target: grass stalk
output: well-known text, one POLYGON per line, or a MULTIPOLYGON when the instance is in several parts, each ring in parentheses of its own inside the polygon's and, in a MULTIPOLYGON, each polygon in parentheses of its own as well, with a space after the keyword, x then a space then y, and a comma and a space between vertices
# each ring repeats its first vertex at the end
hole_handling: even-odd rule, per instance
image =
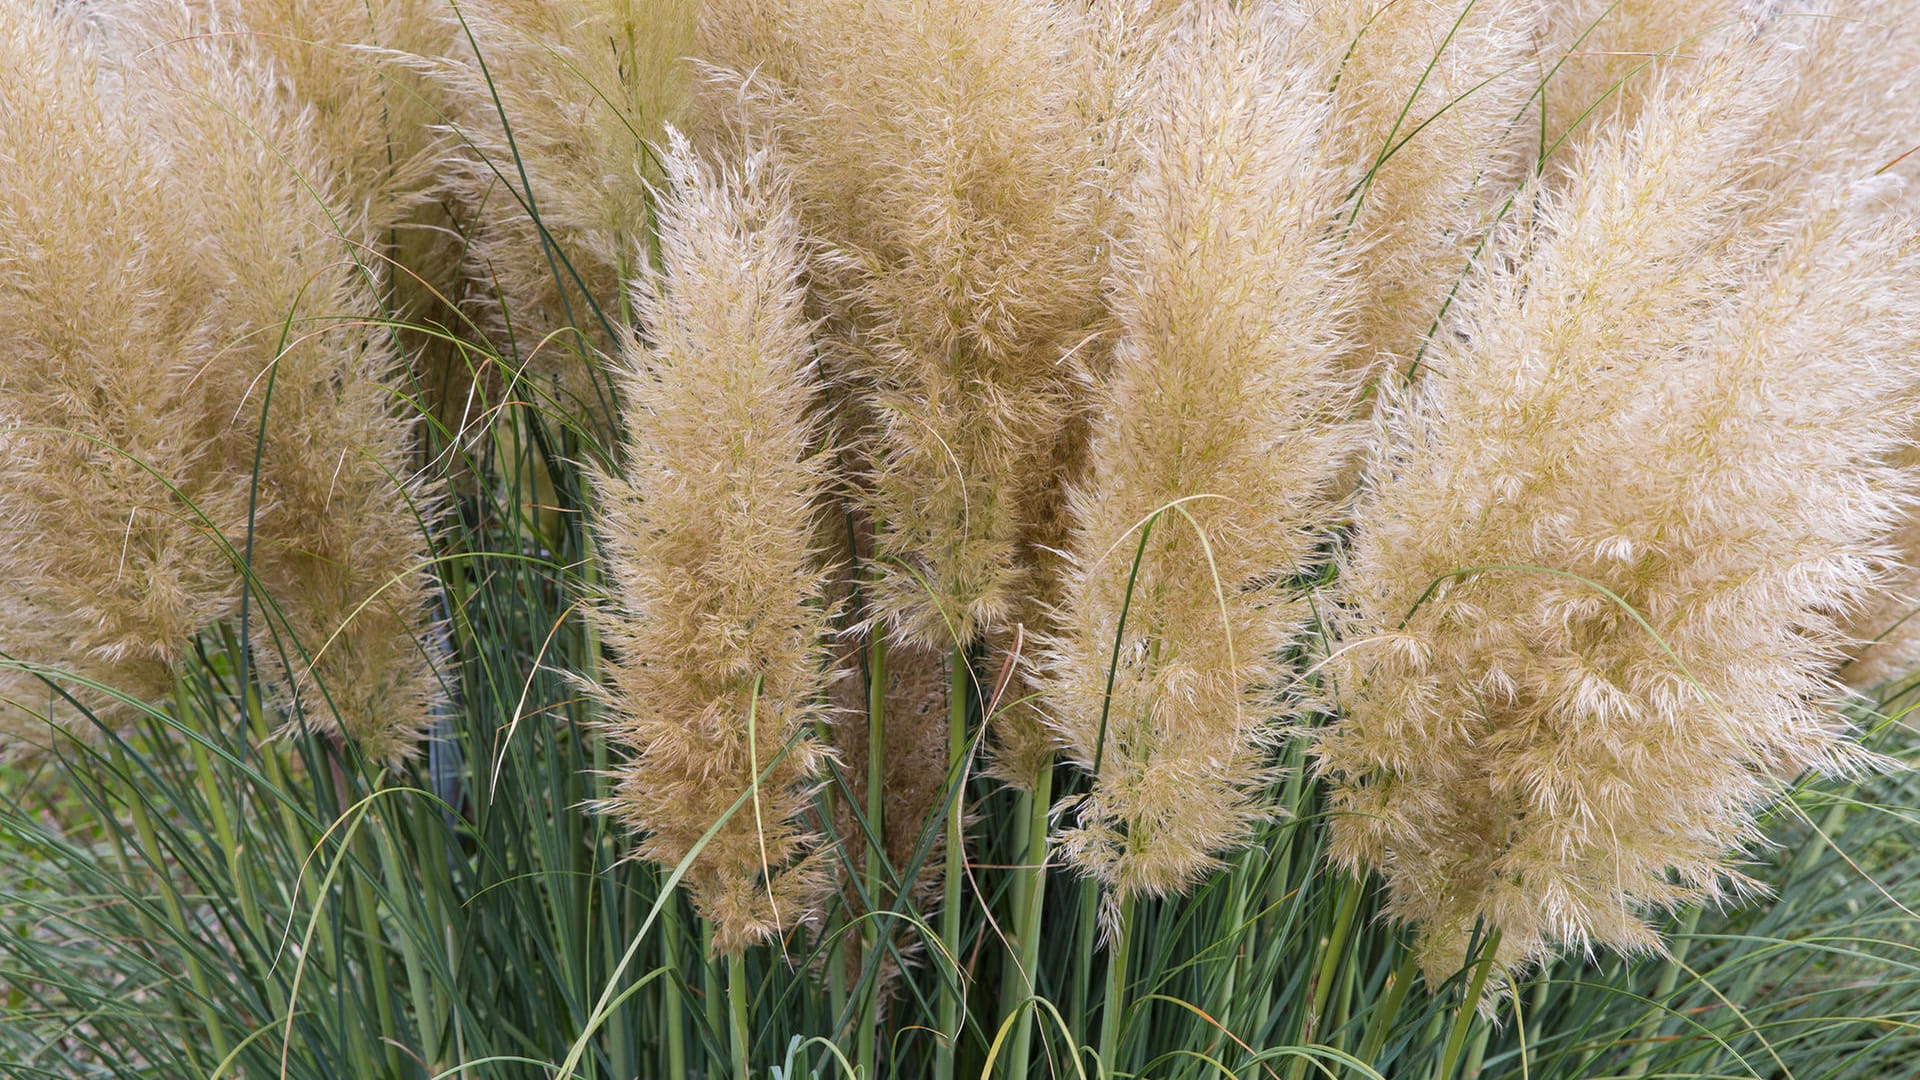
POLYGON ((1457 1074, 1468 1037, 1495 963, 1501 936, 1497 928, 1487 935, 1481 958, 1475 966, 1464 995, 1455 1014, 1438 1069, 1434 1075, 1434 1080, 1452 1080, 1457 1074))
MULTIPOLYGON (((663 954, 670 976, 661 997, 661 1017, 667 1061, 668 1075, 674 1080, 686 1080, 688 1073, 685 1040, 685 1021, 684 980, 680 975, 684 933, 678 913, 679 905, 676 898, 668 898, 661 916, 663 954)), ((659 875, 662 889, 670 872, 663 869, 659 875)))
MULTIPOLYGON (((1000 1005, 1002 1017, 1028 1011, 1032 999, 1038 992, 1039 948, 1045 898, 1048 846, 1048 814, 1051 803, 1053 770, 1050 756, 1034 778, 1032 790, 1020 792, 1017 820, 1026 824, 1021 867, 1015 873, 1015 962, 1004 972, 1000 1005)), ((1026 1016, 1016 1021, 1005 1075, 1013 1080, 1024 1080, 1028 1073, 1034 1018, 1026 1016)))
POLYGON ((882 893, 886 855, 884 845, 884 794, 886 739, 885 693, 887 680, 885 636, 876 629, 870 632, 867 654, 867 755, 866 812, 870 839, 866 855, 864 881, 869 910, 863 933, 863 959, 875 972, 862 989, 863 1006, 860 1018, 857 1057, 862 1078, 876 1077, 880 1014, 878 973, 871 962, 883 947, 884 919, 877 914, 889 907, 882 893))
POLYGON ((1661 965, 1661 973, 1651 996, 1655 1009, 1634 1040, 1638 1044, 1624 1074, 1631 1078, 1645 1077, 1650 1070, 1658 1043, 1668 1024, 1669 1014, 1665 1011, 1678 983, 1701 916, 1701 908, 1697 904, 1686 911, 1673 937, 1674 941, 1669 956, 1661 965))
POLYGON ((960 1030, 961 1002, 965 992, 959 969, 961 925, 962 880, 965 870, 964 799, 968 697, 971 675, 964 650, 956 647, 949 655, 949 711, 947 767, 950 787, 947 802, 944 896, 940 922, 940 936, 943 950, 956 966, 955 978, 942 983, 939 1004, 939 1029, 942 1040, 935 1059, 935 1080, 953 1080, 960 1030))
POLYGON ((1408 948, 1390 976, 1386 997, 1373 1010, 1358 1056, 1361 1061, 1371 1064, 1376 1061, 1406 1000, 1410 988, 1418 972, 1417 955, 1408 948))
POLYGON ((1098 1053, 1102 1067, 1108 1076, 1118 1075, 1118 1056, 1122 1048, 1122 1031, 1126 1020, 1129 954, 1132 944, 1135 901, 1130 893, 1120 899, 1117 919, 1109 947, 1109 954, 1098 1053))
POLYGON ((1097 946, 1098 904, 1098 889, 1083 879, 1079 883, 1069 1000, 1068 1020, 1072 1030, 1082 1032, 1089 1030, 1088 1020, 1091 995, 1093 957, 1097 946))
POLYGON ((730 1041, 734 1071, 734 1080, 746 1080, 750 1075, 748 1029, 749 1000, 751 988, 747 980, 744 955, 736 950, 727 958, 728 994, 730 1009, 730 1041))
MULTIPOLYGON (((708 1032, 717 1040, 723 1032, 728 1031, 730 1022, 726 1016, 727 1004, 727 990, 719 961, 712 951, 712 926, 707 920, 702 919, 704 964, 703 1010, 708 1032)), ((709 1054, 706 1073, 713 1080, 721 1080, 726 1074, 717 1055, 709 1054)))
MULTIPOLYGON (((1346 957, 1346 946, 1364 891, 1364 883, 1342 876, 1336 888, 1336 912, 1333 926, 1320 943, 1320 960, 1312 986, 1311 1004, 1301 1023, 1298 1040, 1301 1045, 1313 1044, 1319 1035, 1322 1021, 1343 961, 1346 957)), ((1308 1065, 1308 1057, 1295 1056, 1289 1066, 1288 1080, 1301 1080, 1308 1065)))

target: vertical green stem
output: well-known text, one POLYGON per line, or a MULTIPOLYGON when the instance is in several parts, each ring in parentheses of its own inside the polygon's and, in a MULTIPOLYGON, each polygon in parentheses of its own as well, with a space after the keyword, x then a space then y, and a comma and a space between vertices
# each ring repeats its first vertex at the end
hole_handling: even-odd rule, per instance
MULTIPOLYGON (((1016 871, 1015 963, 1007 969, 1002 983, 1001 1010, 1003 1016, 1026 1010, 1032 997, 1037 993, 1036 978, 1046 885, 1045 866, 1048 856, 1048 813, 1050 809, 1053 773, 1050 756, 1035 777, 1032 790, 1021 793, 1019 804, 1026 829, 1022 866, 1016 871)), ((1015 1080, 1026 1080, 1031 1050, 1033 1019, 1017 1020, 1005 1076, 1015 1080)))
POLYGON ((1659 1039, 1668 1021, 1668 1003, 1675 989, 1691 944, 1691 936, 1697 928, 1702 909, 1697 905, 1688 909, 1683 917, 1669 957, 1664 963, 1652 997, 1654 1010, 1633 1041, 1639 1044, 1624 1075, 1630 1077, 1643 1077, 1649 1071, 1659 1039))
MULTIPOLYGON (((687 1080, 688 1072, 684 1036, 684 1003, 681 990, 684 981, 680 978, 683 933, 678 912, 677 897, 667 897, 662 914, 662 944, 665 962, 672 977, 662 996, 662 1024, 665 1035, 668 1075, 674 1080, 687 1080)), ((660 886, 664 888, 668 874, 663 870, 660 876, 660 886)))
MULTIPOLYGON (((704 961, 703 966, 704 978, 703 1013, 708 1029, 717 1039, 721 1032, 728 1029, 728 1022, 725 1017, 725 990, 719 963, 712 950, 712 926, 706 919, 702 919, 704 961)), ((726 1074, 710 1054, 706 1073, 713 1080, 721 1080, 726 1074)))
POLYGON ((731 1043, 735 1080, 747 1080, 750 1074, 748 1036, 748 1001, 751 990, 746 978, 744 955, 736 950, 727 959, 731 1043))
POLYGON ((1105 995, 1099 1044, 1099 1059, 1108 1075, 1118 1073, 1118 1056, 1121 1046, 1121 1033, 1126 1017, 1127 977, 1135 908, 1135 901, 1131 893, 1126 893, 1120 901, 1118 925, 1110 943, 1105 995))
POLYGON ((1377 1067, 1377 1059, 1402 1007, 1417 971, 1417 954, 1409 948, 1390 977, 1386 996, 1379 1006, 1375 1008, 1358 1055, 1360 1062, 1377 1067))
POLYGON ((959 974, 962 885, 965 848, 964 825, 964 761, 967 743, 967 716, 971 673, 963 649, 956 648, 949 654, 949 716, 947 765, 949 780, 943 905, 941 915, 941 939, 944 951, 957 967, 953 979, 942 982, 939 1012, 940 1041, 935 1063, 935 1080, 953 1080, 959 1036, 960 1006, 964 991, 959 974))
MULTIPOLYGON (((1342 877, 1337 888, 1338 899, 1334 925, 1322 943, 1321 961, 1316 973, 1310 1009, 1303 1021, 1299 1039, 1301 1045, 1311 1045, 1318 1036, 1321 1020, 1334 987, 1339 966, 1345 955, 1347 938, 1353 925, 1364 890, 1364 883, 1342 877)), ((1289 1068, 1289 1080, 1297 1080, 1304 1075, 1308 1060, 1305 1056, 1295 1056, 1289 1068)))
POLYGON ((1483 948, 1482 957, 1475 968, 1465 995, 1457 1011, 1448 1037, 1439 1071, 1435 1075, 1435 1080, 1453 1080, 1459 1065, 1469 1032, 1497 956, 1501 933, 1496 928, 1488 936, 1483 948))
POLYGON ((1091 983, 1092 960, 1097 936, 1098 889, 1092 880, 1083 878, 1078 881, 1079 894, 1072 978, 1070 986, 1068 1019, 1074 1032, 1085 1032, 1090 1028, 1087 1022, 1091 983))
MULTIPOLYGON (((870 840, 866 855, 864 879, 869 908, 863 935, 863 960, 869 961, 882 950, 882 919, 876 914, 889 906, 881 894, 884 862, 884 773, 886 742, 885 693, 887 682, 885 638, 877 629, 869 634, 867 671, 868 745, 866 811, 870 840)), ((864 988, 862 1015, 856 1020, 859 1030, 857 1054, 860 1074, 865 1080, 876 1078, 879 1012, 877 967, 874 977, 864 988)))

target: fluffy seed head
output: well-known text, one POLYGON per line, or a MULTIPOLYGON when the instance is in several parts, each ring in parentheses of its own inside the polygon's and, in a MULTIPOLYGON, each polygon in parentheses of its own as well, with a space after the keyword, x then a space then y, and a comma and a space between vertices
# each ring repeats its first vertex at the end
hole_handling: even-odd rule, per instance
MULTIPOLYGON (((195 375, 222 337, 215 279, 197 256, 196 223, 183 211, 164 152, 138 134, 138 118, 111 107, 99 58, 79 27, 32 4, 9 0, 0 6, 0 331, 7 339, 0 374, 0 441, 6 464, 0 487, 0 650, 14 661, 54 667, 149 700, 169 688, 168 666, 201 627, 231 612, 239 596, 217 538, 244 518, 225 471, 233 440, 226 413, 239 390, 227 368, 195 375)), ((72 713, 38 677, 9 671, 3 678, 8 742, 44 743, 44 716, 72 713)), ((73 694, 107 721, 117 712, 107 698, 74 687, 73 694)))
POLYGON ((621 377, 627 411, 628 459, 624 470, 596 477, 611 596, 595 617, 615 655, 606 672, 609 735, 632 754, 605 809, 640 833, 639 855, 667 866, 677 865, 744 792, 754 795, 697 854, 687 879, 698 910, 714 924, 714 949, 726 954, 769 939, 812 915, 830 869, 799 822, 826 753, 810 735, 824 701, 825 579, 814 558, 815 506, 828 480, 810 413, 817 380, 803 309, 800 237, 786 192, 766 154, 751 153, 737 171, 715 172, 678 136, 664 156, 670 191, 660 209, 659 240, 664 271, 642 276, 633 301, 645 337, 628 345, 621 377))
POLYGON ((1280 657, 1303 614, 1290 578, 1310 561, 1345 440, 1352 385, 1341 370, 1341 325, 1351 301, 1351 284, 1335 272, 1337 213, 1346 193, 1320 142, 1331 109, 1324 68, 1294 52, 1296 28, 1276 6, 1200 3, 1173 18, 1157 54, 1133 132, 1138 173, 1123 200, 1110 289, 1120 331, 1093 436, 1091 476, 1073 495, 1073 558, 1047 672, 1055 730, 1071 759, 1097 776, 1061 843, 1068 861, 1124 894, 1178 892, 1251 834, 1269 741, 1288 706, 1278 691, 1280 657), (1147 526, 1152 529, 1131 582, 1129 569, 1147 526))
POLYGON ((1746 0, 1548 0, 1542 36, 1547 44, 1539 63, 1546 82, 1534 121, 1541 125, 1541 150, 1549 155, 1549 174, 1558 175, 1578 144, 1631 128, 1669 72, 1684 72, 1716 53, 1725 34, 1746 28, 1746 0))
POLYGON ((1538 0, 1346 0, 1317 7, 1303 32, 1303 44, 1335 59, 1334 107, 1327 134, 1330 157, 1345 164, 1355 194, 1345 241, 1362 293, 1350 332, 1356 350, 1349 363, 1367 371, 1393 357, 1404 364, 1416 354, 1496 213, 1514 192, 1524 164, 1528 123, 1523 111, 1540 80, 1533 56, 1541 16, 1538 0))
POLYGON ((202 628, 232 614, 246 586, 237 561, 250 520, 263 612, 255 626, 279 631, 272 650, 257 641, 267 679, 317 727, 344 731, 378 760, 403 757, 426 722, 439 688, 431 659, 418 644, 427 601, 417 493, 407 479, 406 426, 395 418, 384 383, 393 362, 383 333, 348 318, 372 307, 367 274, 351 258, 366 247, 356 218, 327 203, 334 177, 297 113, 278 97, 272 66, 228 42, 183 34, 185 12, 153 6, 118 24, 111 64, 98 62, 33 15, 9 23, 8 44, 40 55, 9 67, 9 153, 0 167, 23 170, 2 213, 20 223, 0 245, 8 280, 0 295, 21 338, 0 388, 0 414, 45 432, 9 436, 20 462, 0 488, 14 537, 5 545, 34 589, 7 595, 7 634, 21 636, 15 655, 76 670, 144 699, 165 691, 168 665, 202 628), (258 441, 267 385, 273 388, 264 446, 258 441), (12 111, 16 101, 45 105, 32 113, 12 111))
POLYGON ((450 186, 475 217, 468 257, 472 307, 506 354, 532 363, 535 372, 558 375, 565 406, 607 412, 606 388, 582 357, 610 347, 626 326, 624 292, 644 261, 650 183, 661 177, 650 148, 682 114, 692 78, 687 64, 698 5, 692 0, 478 0, 460 5, 456 38, 473 45, 442 76, 450 92, 457 136, 470 150, 452 160, 450 186))
POLYGON ((834 373, 869 411, 866 498, 877 527, 877 614, 904 638, 941 650, 971 643, 987 629, 1013 620, 1031 571, 1023 552, 1034 492, 1055 481, 1055 452, 1085 360, 1078 352, 1099 309, 1099 133, 1090 120, 1082 19, 1041 0, 995 0, 991 3, 824 0, 779 5, 727 0, 712 5, 703 23, 702 52, 726 69, 725 91, 781 137, 808 230, 821 245, 809 271, 829 314, 834 373))
POLYGON ((1632 123, 1585 144, 1537 214, 1501 237, 1503 253, 1463 296, 1458 322, 1435 341, 1431 375, 1393 408, 1340 577, 1343 645, 1330 665, 1342 718, 1317 741, 1318 766, 1333 787, 1335 862, 1386 874, 1392 913, 1418 926, 1429 976, 1456 971, 1477 922, 1501 934, 1498 959, 1513 972, 1565 945, 1657 950, 1643 913, 1753 889, 1734 862, 1757 839, 1754 812, 1802 769, 1840 771, 1869 764, 1828 702, 1839 692, 1829 673, 1844 639, 1837 624, 1878 583, 1886 536, 1909 482, 1886 463, 1908 421, 1915 376, 1916 281, 1911 253, 1897 250, 1903 229, 1848 187, 1808 180, 1787 213, 1754 227, 1759 194, 1746 183, 1760 133, 1790 71, 1784 51, 1748 42, 1665 79, 1632 123))

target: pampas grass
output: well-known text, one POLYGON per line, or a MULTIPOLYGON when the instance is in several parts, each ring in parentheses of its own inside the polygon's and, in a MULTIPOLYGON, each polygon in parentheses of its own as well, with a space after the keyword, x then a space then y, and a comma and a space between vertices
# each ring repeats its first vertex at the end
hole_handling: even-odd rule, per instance
POLYGON ((705 49, 731 72, 723 81, 775 132, 791 158, 802 218, 822 247, 812 266, 821 300, 830 307, 834 370, 872 415, 862 496, 876 525, 874 611, 899 637, 938 649, 963 648, 1014 617, 1031 571, 1021 549, 1035 492, 1055 482, 1056 451, 1084 362, 1077 350, 1087 336, 1098 305, 1098 144, 1083 115, 1085 52, 1075 46, 1080 21, 1054 5, 1008 0, 987 7, 810 2, 788 5, 716 4, 706 19, 705 49))
POLYGON ((85 144, 107 158, 83 174, 108 189, 66 193, 42 180, 65 169, 57 156, 12 158, 26 170, 14 188, 14 302, 25 348, 10 380, 22 429, 9 436, 42 464, 10 475, 5 497, 20 500, 25 537, 12 547, 28 559, 14 580, 63 583, 8 602, 27 613, 18 624, 47 639, 22 638, 15 658, 45 663, 78 640, 101 643, 78 652, 83 680, 104 664, 132 663, 141 674, 124 686, 143 701, 166 690, 165 670, 206 626, 235 613, 249 589, 260 588, 259 654, 289 711, 322 731, 346 733, 378 761, 411 754, 442 688, 425 632, 429 592, 421 519, 430 512, 410 479, 409 442, 386 383, 396 364, 384 330, 332 314, 373 305, 368 270, 354 260, 366 246, 360 221, 327 205, 333 174, 303 120, 273 97, 269 62, 207 38, 170 38, 177 12, 153 8, 109 63, 94 59, 73 25, 62 38, 14 12, 15 38, 33 58, 21 59, 19 101, 39 100, 70 127, 51 143, 28 129, 40 121, 18 112, 19 146, 58 155, 85 144), (126 287, 108 295, 75 273, 103 237, 120 237, 126 287), (68 321, 96 305, 87 293, 133 305, 78 325, 68 321))
POLYGON ((25 1075, 584 1078, 732 1076, 1537 1078, 1904 1075, 1920 1052, 1911 843, 1911 662, 1897 619, 1910 604, 1917 306, 1910 0, 1670 6, 1548 0, 622 3, 400 0, 0 0, 0 953, 0 1059, 25 1075))
POLYGON ((484 0, 437 10, 460 47, 453 61, 435 67, 458 145, 442 176, 450 194, 472 220, 466 252, 466 306, 503 354, 551 382, 539 392, 559 395, 562 410, 589 416, 611 416, 612 392, 600 368, 633 322, 623 297, 645 264, 651 208, 648 184, 661 180, 660 166, 647 147, 664 140, 665 125, 683 120, 694 73, 688 64, 697 5, 681 0, 484 0))
POLYGON ((1429 978, 1460 967, 1473 934, 1499 935, 1498 966, 1512 972, 1565 946, 1659 949, 1642 913, 1756 891, 1734 861, 1759 840, 1752 815, 1803 769, 1844 773, 1870 766, 1832 706, 1845 617, 1882 581, 1883 545, 1911 482, 1889 462, 1909 409, 1916 310, 1901 225, 1852 188, 1813 183, 1767 229, 1744 229, 1757 193, 1728 182, 1791 70, 1781 49, 1736 42, 1688 77, 1670 76, 1634 125, 1594 142, 1568 171, 1566 194, 1551 197, 1505 241, 1528 259, 1472 282, 1452 340, 1435 348, 1433 376, 1395 409, 1340 582, 1346 612, 1336 673, 1341 718, 1318 739, 1319 768, 1333 781, 1335 859, 1386 873, 1393 913, 1418 925, 1429 978))
POLYGON ((220 536, 244 521, 245 500, 227 470, 238 444, 225 408, 245 389, 237 365, 196 377, 184 358, 208 353, 223 333, 210 300, 219 284, 194 257, 194 220, 180 212, 167 161, 157 146, 140 138, 133 120, 104 103, 102 63, 73 19, 52 19, 22 3, 8 3, 0 36, 0 122, 4 122, 4 237, 0 251, 0 314, 10 353, 0 387, 7 469, 0 487, 6 566, 0 645, 12 662, 4 675, 9 749, 47 742, 42 716, 81 719, 33 672, 41 665, 75 676, 83 699, 110 716, 122 712, 112 694, 146 701, 166 694, 171 666, 199 628, 232 612, 238 600, 220 536))
POLYGON ((606 808, 641 834, 640 854, 669 867, 695 852, 690 877, 697 908, 712 922, 714 950, 732 954, 813 917, 825 870, 798 818, 822 766, 812 732, 823 702, 825 576, 812 557, 813 516, 825 485, 825 462, 810 413, 818 379, 802 306, 799 235, 786 188, 766 154, 749 157, 739 172, 715 174, 681 138, 664 157, 672 193, 658 224, 663 270, 642 280, 634 304, 649 341, 631 346, 622 383, 629 406, 628 464, 598 477, 612 601, 595 618, 618 659, 608 669, 609 736, 634 755, 606 808), (753 805, 699 847, 698 841, 749 790, 753 805))
POLYGON ((1329 485, 1340 461, 1352 386, 1340 370, 1340 336, 1353 291, 1337 271, 1332 234, 1345 192, 1319 141, 1332 109, 1321 69, 1292 51, 1291 28, 1275 8, 1202 4, 1171 23, 1137 113, 1138 177, 1125 197, 1110 289, 1120 329, 1113 367, 1095 423, 1091 476, 1073 495, 1073 556, 1045 699, 1069 758, 1096 776, 1061 840, 1066 860, 1127 896, 1181 891, 1252 835, 1275 719, 1284 715, 1279 657, 1307 615, 1292 577, 1305 569, 1331 502, 1329 485))

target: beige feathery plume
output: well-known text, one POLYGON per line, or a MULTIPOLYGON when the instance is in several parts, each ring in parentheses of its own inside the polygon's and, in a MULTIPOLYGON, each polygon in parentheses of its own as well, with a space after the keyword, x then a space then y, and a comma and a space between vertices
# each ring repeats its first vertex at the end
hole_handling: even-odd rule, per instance
POLYGON ((782 4, 721 0, 702 22, 702 55, 726 70, 723 90, 778 136, 792 166, 804 221, 822 248, 809 269, 828 313, 834 373, 870 412, 866 501, 877 524, 875 614, 905 640, 941 650, 966 645, 1015 618, 1031 572, 1025 556, 1033 492, 1056 480, 1059 437, 1084 380, 1081 351, 1099 311, 1101 139, 1089 119, 1083 18, 1042 0, 995 0, 991 3, 817 0, 782 4))
POLYGON ((454 161, 450 187, 476 216, 468 256, 469 304, 510 356, 532 361, 535 371, 558 376, 563 405, 606 413, 606 387, 582 356, 609 349, 631 324, 624 311, 627 290, 645 262, 651 184, 661 176, 650 148, 683 113, 693 81, 686 54, 691 51, 697 0, 477 0, 459 5, 454 33, 463 44, 463 61, 445 70, 458 138, 470 148, 454 161))
POLYGON ((246 382, 223 406, 239 437, 229 469, 251 491, 256 448, 260 470, 251 554, 262 597, 253 623, 255 657, 297 723, 346 735, 374 760, 393 763, 412 754, 444 690, 428 628, 433 592, 424 527, 432 512, 409 456, 410 427, 390 385, 400 366, 387 330, 361 316, 377 310, 382 265, 370 258, 365 222, 334 199, 342 186, 328 147, 313 137, 310 111, 291 107, 270 57, 238 50, 222 39, 161 34, 126 74, 130 108, 139 110, 150 135, 172 149, 172 181, 205 232, 196 255, 212 283, 222 331, 202 363, 246 382))
MULTIPOLYGON (((1777 17, 1778 32, 1805 41, 1798 72, 1785 98, 1766 123, 1761 145, 1784 148, 1757 161, 1755 183, 1780 194, 1754 214, 1756 225, 1792 206, 1792 194, 1804 190, 1812 176, 1858 188, 1864 194, 1910 212, 1920 208, 1920 36, 1912 32, 1913 6, 1900 0, 1837 0, 1788 6, 1777 17)), ((1895 540, 1902 568, 1854 622, 1853 635, 1866 643, 1841 673, 1849 685, 1865 692, 1920 671, 1920 530, 1920 506, 1909 506, 1907 518, 1895 540)), ((1898 458, 1901 469, 1920 475, 1920 439, 1898 458)))
MULTIPOLYGON (((0 331, 6 342, 0 378, 0 650, 13 662, 51 667, 144 701, 163 696, 172 684, 168 668, 200 628, 232 612, 240 595, 218 536, 244 521, 244 491, 231 484, 227 465, 238 448, 228 420, 245 382, 227 367, 200 371, 222 336, 218 287, 197 256, 198 223, 180 198, 163 153, 139 136, 139 119, 106 106, 101 63, 71 21, 27 0, 0 0, 0 331)), ((18 751, 46 743, 48 715, 81 734, 92 727, 42 680, 12 667, 0 672, 0 748, 18 751)), ((53 681, 111 724, 124 714, 111 700, 64 677, 53 681)))
POLYGON ((1278 657, 1301 624, 1304 608, 1288 579, 1309 564, 1350 430, 1341 420, 1352 403, 1352 382, 1342 370, 1342 327, 1352 301, 1351 283, 1336 273, 1338 213, 1347 191, 1320 143, 1331 111, 1325 64, 1296 54, 1296 27, 1277 6, 1195 3, 1174 19, 1156 60, 1134 132, 1139 171, 1124 198, 1110 289, 1121 332, 1093 440, 1091 477, 1073 495, 1075 525, 1061 632, 1050 644, 1049 706, 1068 757, 1097 776, 1061 841, 1066 859, 1124 895, 1181 891, 1251 833, 1277 718, 1287 714, 1278 657), (1152 530, 1132 581, 1129 568, 1148 524, 1152 530))
POLYGON ((1392 359, 1403 366, 1415 357, 1495 215, 1517 188, 1536 124, 1523 114, 1541 79, 1534 57, 1541 15, 1540 0, 1345 0, 1315 8, 1304 35, 1310 47, 1338 57, 1328 153, 1352 170, 1347 179, 1356 188, 1346 242, 1362 294, 1349 332, 1356 350, 1349 363, 1368 371, 1392 359))
POLYGON ((1746 0, 1547 0, 1540 74, 1547 79, 1542 96, 1544 113, 1534 113, 1550 175, 1561 175, 1576 143, 1599 138, 1607 131, 1629 128, 1643 111, 1667 70, 1684 71, 1715 52, 1722 32, 1745 24, 1746 0))
MULTIPOLYGON (((436 130, 444 120, 418 67, 448 53, 455 40, 440 12, 446 0, 184 0, 192 31, 225 38, 239 56, 260 56, 272 65, 276 93, 287 108, 305 114, 306 141, 323 156, 340 189, 333 196, 343 209, 365 222, 367 234, 386 244, 395 231, 420 226, 419 211, 433 183, 433 170, 445 153, 444 136, 436 130)), ((107 0, 107 6, 123 5, 130 9, 174 6, 167 0, 107 0)))
POLYGON ((737 171, 717 172, 698 161, 685 140, 675 135, 664 159, 670 191, 658 214, 662 272, 642 275, 633 300, 646 340, 629 345, 622 375, 629 444, 625 467, 596 477, 611 597, 595 617, 614 654, 607 673, 608 734, 632 754, 605 809, 640 833, 639 854, 667 866, 677 865, 745 792, 754 795, 698 853, 687 878, 699 913, 713 922, 715 950, 726 954, 769 939, 813 914, 831 869, 799 822, 827 753, 811 735, 825 701, 826 579, 814 556, 816 506, 830 480, 812 414, 817 378, 803 306, 801 239, 785 187, 767 154, 751 151, 737 171))
POLYGON ((402 757, 426 723, 439 684, 420 642, 429 584, 406 452, 407 433, 381 380, 393 365, 384 331, 351 318, 373 306, 355 219, 325 204, 335 182, 324 155, 307 138, 303 114, 285 108, 271 66, 223 41, 183 33, 185 9, 156 9, 118 27, 111 64, 24 28, 44 11, 14 23, 10 43, 42 46, 47 58, 8 68, 21 83, 8 102, 45 102, 47 110, 21 113, 6 165, 28 170, 11 186, 8 213, 20 222, 4 239, 11 326, 21 330, 0 411, 25 424, 74 434, 18 432, 1 499, 18 502, 16 551, 38 585, 6 599, 7 633, 27 636, 15 655, 68 667, 143 699, 165 691, 170 663, 200 629, 233 613, 246 586, 236 560, 245 548, 256 456, 260 469, 252 548, 255 570, 279 614, 260 613, 257 644, 269 681, 300 695, 308 723, 343 730, 380 761, 402 757), (263 447, 259 422, 269 383, 274 394, 263 447))
POLYGON ((1892 221, 1875 220, 1873 200, 1842 184, 1803 187, 1794 213, 1750 230, 1750 210, 1764 199, 1744 181, 1768 149, 1754 144, 1791 68, 1748 34, 1744 45, 1665 78, 1633 122, 1588 142, 1533 218, 1504 236, 1505 255, 1471 285, 1431 356, 1433 375, 1394 407, 1340 578, 1343 643, 1329 667, 1342 715, 1315 747, 1336 811, 1331 855, 1338 864, 1386 874, 1390 912, 1421 929, 1420 956, 1430 977, 1456 971, 1477 924, 1500 935, 1497 960, 1512 973, 1566 945, 1658 950, 1644 913, 1756 889, 1734 862, 1758 837, 1753 814, 1801 770, 1841 771, 1870 764, 1829 702, 1841 692, 1829 673, 1845 638, 1836 622, 1877 584, 1887 535, 1909 482, 1886 462, 1910 420, 1920 279, 1892 221))

